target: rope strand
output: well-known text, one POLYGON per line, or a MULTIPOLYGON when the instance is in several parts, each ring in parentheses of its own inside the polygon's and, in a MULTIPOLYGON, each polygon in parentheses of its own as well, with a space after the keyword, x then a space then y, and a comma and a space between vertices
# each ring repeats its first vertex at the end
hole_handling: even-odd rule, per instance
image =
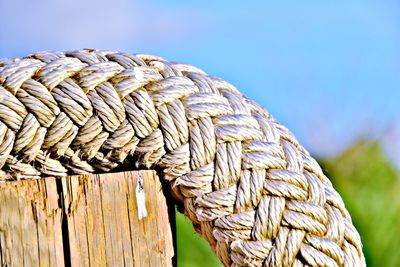
POLYGON ((360 239, 341 198, 317 163, 288 130, 257 104, 243 96, 235 87, 192 66, 170 62, 155 56, 126 54, 109 51, 82 50, 70 52, 42 52, 18 59, 0 59, 0 180, 37 178, 45 176, 61 176, 91 172, 106 172, 121 166, 133 169, 159 167, 163 172, 163 178, 170 182, 173 196, 184 205, 185 214, 191 219, 195 227, 210 244, 223 264, 229 266, 365 266, 360 239))

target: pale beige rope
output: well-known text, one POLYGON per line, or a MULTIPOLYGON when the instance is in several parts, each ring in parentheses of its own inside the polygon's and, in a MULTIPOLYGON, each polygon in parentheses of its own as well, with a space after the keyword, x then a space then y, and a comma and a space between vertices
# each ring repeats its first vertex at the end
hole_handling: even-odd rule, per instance
POLYGON ((123 165, 127 168, 160 168, 163 172, 163 178, 171 182, 173 195, 185 208, 185 213, 211 245, 222 262, 226 266, 365 266, 360 239, 342 200, 316 162, 287 129, 272 118, 270 114, 252 101, 246 98, 231 85, 192 66, 169 62, 154 56, 125 54, 116 52, 84 50, 71 52, 42 52, 20 59, 0 60, 0 166, 2 179, 18 179, 95 172, 106 172, 123 165))

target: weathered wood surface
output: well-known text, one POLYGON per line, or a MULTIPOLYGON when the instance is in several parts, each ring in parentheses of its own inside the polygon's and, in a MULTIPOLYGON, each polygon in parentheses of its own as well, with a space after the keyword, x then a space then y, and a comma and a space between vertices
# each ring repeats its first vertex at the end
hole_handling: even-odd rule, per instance
POLYGON ((171 266, 174 252, 171 225, 169 221, 167 204, 159 180, 154 171, 141 171, 95 175, 84 175, 61 178, 45 178, 37 180, 27 180, 0 184, 0 266, 171 266), (142 175, 148 216, 139 221, 137 210, 136 189, 138 184, 138 175, 142 175))

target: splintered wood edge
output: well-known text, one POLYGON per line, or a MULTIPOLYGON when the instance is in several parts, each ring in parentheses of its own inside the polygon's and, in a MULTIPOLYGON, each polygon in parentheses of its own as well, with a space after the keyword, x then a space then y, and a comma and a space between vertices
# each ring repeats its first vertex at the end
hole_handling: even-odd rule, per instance
POLYGON ((154 171, 148 170, 101 174, 88 174, 56 178, 52 177, 35 180, 26 180, 0 183, 0 266, 63 266, 68 265, 79 266, 171 266, 174 253, 173 237, 169 215, 173 216, 169 210, 159 179, 154 171), (141 219, 139 215, 146 216, 141 219))

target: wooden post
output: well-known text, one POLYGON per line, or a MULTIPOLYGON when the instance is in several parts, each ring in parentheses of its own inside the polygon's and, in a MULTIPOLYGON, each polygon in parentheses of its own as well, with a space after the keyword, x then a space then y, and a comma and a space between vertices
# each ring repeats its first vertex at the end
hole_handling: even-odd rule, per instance
POLYGON ((134 171, 108 174, 71 176, 62 178, 45 178, 37 180, 27 180, 0 184, 0 266, 172 266, 172 258, 174 254, 172 234, 167 205, 159 180, 154 171, 134 171), (145 207, 148 215, 139 221, 137 191, 142 185, 145 195, 145 207), (140 175, 143 183, 138 182, 140 175))

